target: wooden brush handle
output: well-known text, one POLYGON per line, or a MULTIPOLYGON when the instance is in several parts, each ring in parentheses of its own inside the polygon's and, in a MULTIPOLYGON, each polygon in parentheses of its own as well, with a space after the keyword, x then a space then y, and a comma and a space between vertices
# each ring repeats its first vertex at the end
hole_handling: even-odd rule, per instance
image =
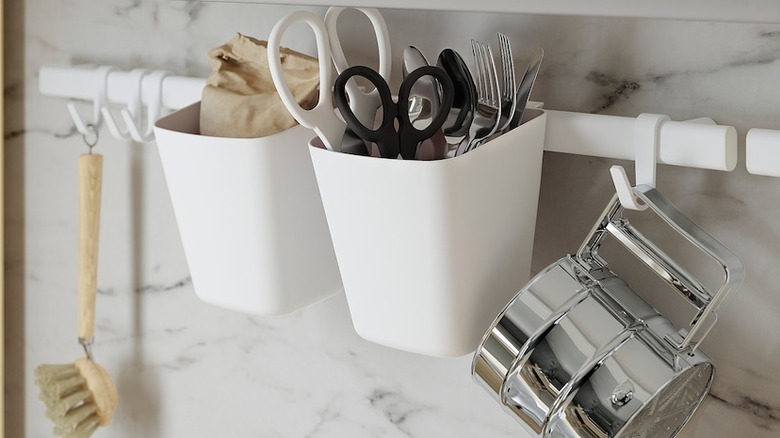
POLYGON ((103 156, 98 154, 84 154, 79 157, 79 260, 78 319, 79 338, 87 343, 93 338, 95 323, 95 312, 98 252, 102 175, 103 156))

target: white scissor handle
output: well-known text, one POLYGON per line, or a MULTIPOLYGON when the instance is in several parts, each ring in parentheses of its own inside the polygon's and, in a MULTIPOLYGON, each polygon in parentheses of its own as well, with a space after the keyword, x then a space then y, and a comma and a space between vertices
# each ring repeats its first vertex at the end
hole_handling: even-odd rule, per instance
MULTIPOLYGON (((384 19, 378 10, 374 8, 353 8, 363 13, 370 20, 376 36, 379 59, 379 74, 390 84, 392 54, 388 30, 384 19)), ((381 105, 381 100, 376 89, 366 93, 362 92, 354 78, 347 82, 345 88, 350 98, 350 107, 357 118, 365 126, 373 126, 376 112, 381 105)), ((349 67, 338 34, 337 25, 340 14, 346 7, 333 6, 327 10, 324 21, 330 42, 332 57, 336 70, 339 74, 349 67)))
MULTIPOLYGON (((373 27, 378 45, 379 65, 379 73, 387 82, 391 73, 391 63, 392 57, 390 39, 387 26, 383 17, 377 9, 373 8, 354 8, 364 14, 370 21, 373 27)), ((349 67, 338 35, 337 26, 339 15, 348 7, 332 6, 327 10, 324 21, 330 42, 333 62, 339 74, 349 67)))
POLYGON ((306 11, 296 11, 282 18, 272 29, 268 41, 268 59, 270 72, 277 91, 286 108, 299 123, 306 128, 313 129, 328 149, 338 151, 340 150, 346 124, 337 117, 332 106, 332 89, 334 81, 332 71, 330 46, 325 27, 322 21, 313 13, 306 11), (288 85, 282 69, 280 55, 280 45, 282 36, 290 25, 299 21, 308 24, 315 34, 319 63, 320 79, 318 104, 310 110, 303 109, 296 101, 288 85))

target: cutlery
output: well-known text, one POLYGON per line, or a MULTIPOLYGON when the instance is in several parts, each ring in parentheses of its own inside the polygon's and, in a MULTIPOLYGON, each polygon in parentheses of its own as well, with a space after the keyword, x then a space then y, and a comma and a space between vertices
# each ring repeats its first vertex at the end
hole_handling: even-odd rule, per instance
POLYGON ((523 114, 529 100, 531 92, 540 68, 544 55, 543 49, 539 48, 535 53, 528 65, 518 88, 516 98, 516 109, 507 129, 511 130, 519 126, 522 121, 523 114))
POLYGON ((492 52, 489 46, 472 39, 472 49, 475 60, 476 68, 477 103, 473 122, 470 126, 468 135, 462 140, 455 152, 455 156, 461 155, 479 146, 480 142, 489 137, 497 130, 501 112, 498 79, 492 52))
POLYGON ((450 142, 455 143, 460 141, 466 135, 473 120, 476 106, 476 86, 467 65, 459 54, 451 49, 445 49, 438 55, 437 66, 447 72, 454 84, 454 97, 453 106, 443 126, 443 132, 450 142))
MULTIPOLYGON (((414 84, 409 101, 409 118, 416 127, 423 128, 429 124, 432 117, 440 112, 440 106, 441 98, 439 85, 433 77, 423 76, 414 84)), ((437 132, 430 138, 423 141, 420 145, 416 159, 427 160, 445 158, 450 149, 443 132, 437 132)), ((414 46, 409 46, 403 52, 403 78, 416 69, 430 65, 427 59, 419 49, 414 46)))
MULTIPOLYGON (((439 110, 439 104, 441 99, 439 95, 439 87, 435 80, 431 77, 422 77, 416 82, 412 88, 410 98, 410 103, 417 105, 422 105, 421 110, 412 121, 428 119, 431 114, 438 114, 439 110)), ((403 55, 403 66, 402 70, 404 79, 413 71, 419 68, 429 66, 429 62, 419 49, 414 46, 409 46, 404 49, 403 55)))
POLYGON ((502 66, 503 82, 501 101, 501 115, 497 132, 502 133, 507 129, 511 121, 516 108, 516 92, 515 69, 511 47, 508 37, 504 34, 498 33, 499 46, 501 62, 502 66))

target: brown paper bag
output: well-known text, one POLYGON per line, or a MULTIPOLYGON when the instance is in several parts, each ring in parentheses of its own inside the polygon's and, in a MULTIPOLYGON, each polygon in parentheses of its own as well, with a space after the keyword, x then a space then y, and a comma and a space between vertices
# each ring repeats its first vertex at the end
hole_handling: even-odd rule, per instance
MULTIPOLYGON (((202 97, 200 119, 200 134, 205 135, 227 137, 259 137, 274 134, 295 126, 297 122, 287 110, 277 93, 271 77, 267 59, 267 42, 238 34, 227 43, 210 51, 208 55, 212 66, 212 72, 206 82, 202 97)), ((301 106, 308 109, 316 105, 319 82, 318 62, 316 58, 281 47, 281 63, 288 83, 293 95, 301 106)))

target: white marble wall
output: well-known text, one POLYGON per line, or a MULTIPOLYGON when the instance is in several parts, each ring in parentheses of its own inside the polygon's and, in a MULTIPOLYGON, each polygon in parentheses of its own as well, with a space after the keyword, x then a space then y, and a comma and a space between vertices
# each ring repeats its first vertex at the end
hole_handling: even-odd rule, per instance
MULTIPOLYGON (((97 357, 116 378, 121 400, 114 425, 98 437, 524 437, 524 430, 469 379, 469 359, 434 359, 388 349, 361 340, 353 331, 342 295, 282 318, 247 317, 201 304, 194 296, 155 146, 116 141, 104 135, 97 149, 106 156, 99 286, 97 357)), ((37 94, 37 69, 44 64, 89 62, 131 67, 165 68, 183 75, 207 75, 205 52, 238 31, 262 38, 288 7, 181 2, 165 0, 28 0, 6 4, 6 157, 5 161, 7 310, 7 437, 50 437, 50 428, 30 373, 35 364, 70 361, 80 353, 75 341, 76 231, 76 158, 85 148, 72 128, 63 101, 37 94)), ((679 120, 707 114, 744 132, 750 126, 780 129, 780 26, 664 21, 385 11, 397 56, 406 44, 414 44, 433 56, 446 46, 465 51, 472 36, 489 41, 498 29, 512 36, 519 61, 540 45, 546 49, 545 65, 533 97, 551 108, 625 115, 659 111, 679 120)), ((682 435, 689 438, 780 436, 780 297, 777 264, 780 253, 780 180, 748 175, 742 163, 733 174, 661 166, 658 187, 704 227, 743 257, 749 278, 703 348, 717 361, 718 374, 711 396, 682 435)), ((611 194, 607 172, 610 160, 547 153, 545 159, 534 263, 535 271, 576 247, 611 194)), ((297 49, 311 49, 308 34, 288 40, 297 49)), ((370 59, 370 45, 353 44, 361 59, 370 59)), ((672 306, 661 296, 658 307, 672 306)))

